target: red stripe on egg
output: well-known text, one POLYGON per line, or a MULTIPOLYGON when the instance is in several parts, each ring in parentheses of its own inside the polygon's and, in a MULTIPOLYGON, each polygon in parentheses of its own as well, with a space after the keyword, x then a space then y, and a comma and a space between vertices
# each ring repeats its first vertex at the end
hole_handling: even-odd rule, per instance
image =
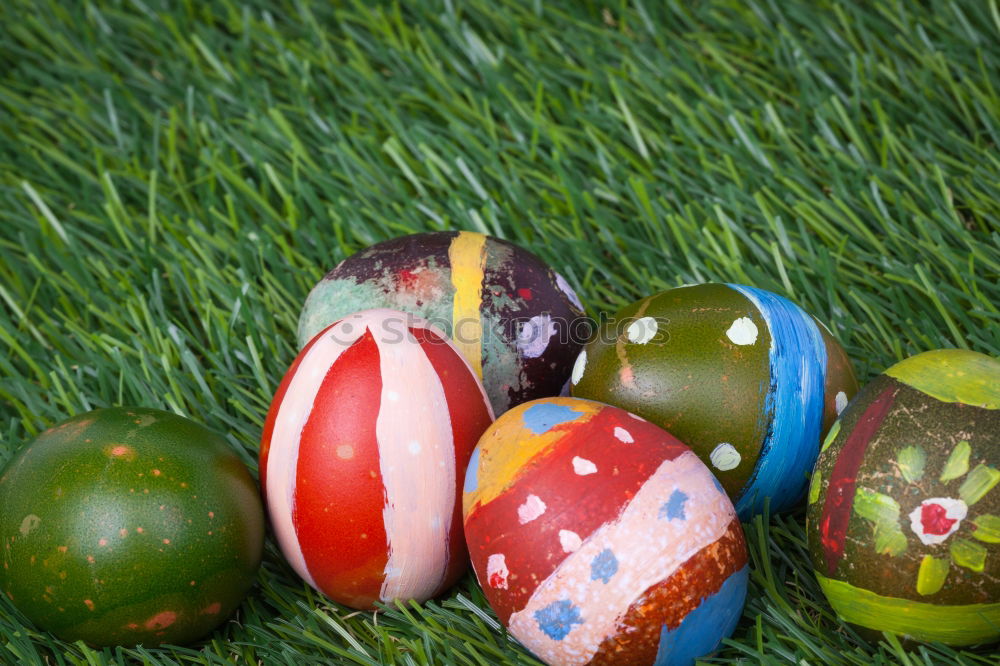
POLYGON ((888 414, 895 400, 897 390, 895 386, 889 386, 870 403, 847 438, 832 469, 819 524, 820 537, 828 576, 833 574, 843 555, 848 526, 851 518, 858 472, 862 464, 869 445, 888 414))
POLYGON ((387 558, 386 537, 382 516, 385 494, 379 469, 378 446, 375 429, 382 387, 380 374, 371 370, 379 368, 379 348, 369 330, 343 352, 327 373, 315 397, 311 415, 302 431, 299 450, 293 519, 298 541, 311 576, 320 590, 337 590, 334 600, 353 606, 370 606, 377 600, 387 558), (359 412, 367 414, 369 418, 358 418, 359 412))
POLYGON ((315 584, 307 567, 297 536, 292 517, 296 487, 298 482, 296 473, 302 431, 312 412, 314 399, 328 369, 335 364, 342 352, 360 336, 363 330, 357 330, 355 336, 345 335, 342 324, 338 322, 319 335, 300 354, 298 361, 286 376, 287 382, 274 419, 266 463, 266 483, 264 491, 273 530, 283 553, 297 573, 311 584, 315 584))
POLYGON ((507 587, 489 590, 491 605, 503 623, 507 623, 511 614, 523 608, 540 582, 545 580, 568 555, 564 547, 572 548, 602 525, 616 519, 646 481, 665 460, 672 460, 689 449, 657 426, 630 417, 622 410, 604 408, 585 423, 564 423, 552 429, 565 431, 564 436, 541 453, 538 465, 534 459, 525 464, 514 483, 493 501, 473 508, 465 524, 467 543, 477 545, 469 555, 481 581, 487 581, 488 560, 492 554, 502 554, 508 572, 507 587), (628 444, 615 435, 615 428, 623 428, 635 442, 628 444), (632 447, 628 456, 620 456, 620 447, 632 447), (540 500, 545 509, 538 514, 540 500))

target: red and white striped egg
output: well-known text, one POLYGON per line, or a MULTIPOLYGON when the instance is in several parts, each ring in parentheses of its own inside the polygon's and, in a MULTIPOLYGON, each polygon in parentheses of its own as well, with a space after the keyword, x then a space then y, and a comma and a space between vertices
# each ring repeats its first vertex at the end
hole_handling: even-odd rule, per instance
POLYGON ((329 326, 311 340, 289 368, 274 397, 263 431, 260 458, 261 483, 273 529, 285 558, 303 579, 333 600, 358 609, 374 609, 376 602, 422 601, 441 593, 459 578, 468 564, 462 531, 461 498, 463 474, 478 439, 494 418, 482 385, 468 363, 441 331, 418 317, 393 310, 379 309, 356 313, 329 326))

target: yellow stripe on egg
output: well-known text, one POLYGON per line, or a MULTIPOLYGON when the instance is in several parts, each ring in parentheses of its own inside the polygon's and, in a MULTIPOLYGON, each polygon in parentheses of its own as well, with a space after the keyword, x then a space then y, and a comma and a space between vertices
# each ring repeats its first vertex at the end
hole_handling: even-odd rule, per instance
POLYGON ((462 231, 451 241, 448 252, 451 269, 451 281, 454 288, 452 320, 453 326, 452 332, 453 342, 470 364, 478 377, 482 380, 482 326, 480 310, 486 259, 485 247, 487 236, 481 233, 462 231))

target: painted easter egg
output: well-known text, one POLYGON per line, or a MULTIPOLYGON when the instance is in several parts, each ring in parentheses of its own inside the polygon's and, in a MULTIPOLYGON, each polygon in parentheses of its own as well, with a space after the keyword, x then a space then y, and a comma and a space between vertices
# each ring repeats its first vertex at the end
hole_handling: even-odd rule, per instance
POLYGON ((858 388, 846 353, 825 327, 795 304, 771 292, 747 286, 711 283, 672 289, 650 296, 620 310, 576 359, 571 382, 572 395, 617 405, 650 420, 685 442, 709 465, 735 502, 738 514, 745 520, 762 512, 768 497, 771 511, 790 509, 803 495, 823 435, 858 388))
POLYGON ((747 553, 742 530, 730 499, 708 469, 692 451, 664 430, 619 408, 581 399, 556 397, 524 403, 501 416, 482 436, 466 474, 463 498, 464 525, 473 567, 490 605, 513 636, 548 664, 686 664, 713 651, 733 630, 741 614, 747 588, 747 553))
POLYGON ((335 601, 360 609, 372 609, 377 602, 425 600, 447 589, 466 569, 467 559, 461 528, 460 492, 465 468, 479 437, 492 421, 492 411, 482 386, 466 360, 439 329, 412 315, 384 309, 364 311, 344 318, 315 336, 299 354, 276 391, 264 428, 260 456, 261 481, 272 525, 285 557, 302 578, 335 601))
POLYGON ((807 530, 810 554, 817 578, 832 607, 846 621, 875 632, 888 631, 918 640, 967 645, 1000 640, 1000 473, 1000 360, 966 350, 939 350, 919 354, 894 365, 867 385, 840 417, 826 438, 810 485, 807 530))
POLYGON ((483 382, 496 415, 526 400, 559 394, 568 379, 572 365, 589 333, 589 320, 583 317, 583 306, 568 283, 533 254, 509 242, 473 231, 420 233, 381 242, 349 257, 326 275, 311 291, 300 314, 298 336, 300 347, 328 325, 358 310, 380 306, 416 314, 442 329, 464 355, 483 382))
POLYGON ((200 639, 232 614, 254 581, 263 549, 264 517, 258 490, 245 466, 221 436, 188 419, 159 410, 133 407, 101 409, 74 417, 43 433, 13 457, 0 478, 0 589, 34 623, 66 641, 82 640, 95 645, 178 644, 200 639))

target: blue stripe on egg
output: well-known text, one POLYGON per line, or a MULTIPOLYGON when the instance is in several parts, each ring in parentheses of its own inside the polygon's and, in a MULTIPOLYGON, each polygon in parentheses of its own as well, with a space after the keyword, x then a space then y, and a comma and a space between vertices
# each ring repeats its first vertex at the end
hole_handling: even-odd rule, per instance
POLYGON ((826 369, 826 347, 818 326, 811 316, 792 302, 771 292, 743 285, 728 284, 757 307, 770 332, 770 383, 767 394, 764 417, 768 419, 767 432, 755 469, 736 502, 737 513, 744 520, 763 511, 765 499, 770 497, 770 511, 780 511, 791 507, 804 493, 808 475, 819 453, 826 369))
POLYGON ((700 605, 683 618, 679 626, 672 630, 663 627, 654 666, 687 666, 697 659, 708 655, 717 649, 723 637, 731 636, 742 613, 748 585, 748 567, 744 566, 726 579, 716 593, 703 599, 700 605))

